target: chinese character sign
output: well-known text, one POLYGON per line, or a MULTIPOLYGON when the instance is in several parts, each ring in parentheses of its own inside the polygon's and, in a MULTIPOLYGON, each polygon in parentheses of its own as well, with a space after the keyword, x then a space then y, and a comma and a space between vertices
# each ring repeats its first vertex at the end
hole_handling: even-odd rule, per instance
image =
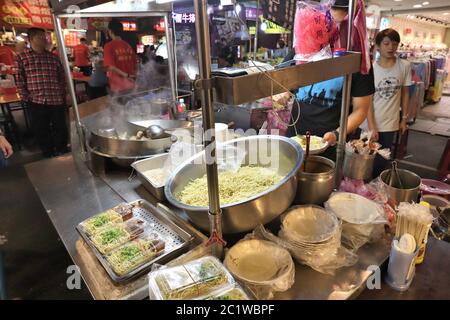
POLYGON ((195 14, 193 13, 174 13, 173 12, 172 17, 175 23, 180 24, 194 24, 196 19, 195 14))
POLYGON ((26 28, 33 27, 37 27, 47 29, 53 29, 53 24, 50 10, 46 0, 0 0, 0 17, 3 24, 26 28))

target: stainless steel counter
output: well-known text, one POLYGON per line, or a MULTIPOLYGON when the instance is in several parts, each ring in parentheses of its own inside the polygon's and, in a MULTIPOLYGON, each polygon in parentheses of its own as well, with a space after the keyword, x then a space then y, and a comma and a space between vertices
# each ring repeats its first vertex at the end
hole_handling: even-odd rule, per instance
MULTIPOLYGON (((126 179, 127 173, 121 173, 126 175, 119 181, 112 176, 111 183, 121 194, 108 185, 104 180, 92 174, 84 163, 79 158, 69 155, 33 163, 26 166, 26 171, 40 198, 42 203, 75 265, 80 268, 80 272, 90 292, 95 299, 143 299, 148 296, 148 288, 146 274, 129 283, 119 284, 113 283, 109 277, 87 245, 81 238, 75 228, 83 220, 95 214, 103 211, 125 201, 131 201, 142 198, 155 205, 155 199, 140 186, 137 179, 130 182, 126 179)), ((187 226, 196 239, 191 246, 192 249, 204 242, 207 238, 192 227, 187 226)))
MULTIPOLYGON (((75 227, 81 221, 99 212, 125 201, 131 201, 142 198, 156 205, 156 200, 142 187, 136 178, 128 181, 128 177, 131 171, 112 171, 102 178, 93 175, 83 161, 71 155, 67 155, 26 165, 27 173, 61 239, 75 264, 79 266, 82 275, 94 299, 144 299, 147 295, 147 285, 145 275, 126 285, 118 285, 113 283, 96 259, 76 232, 75 227)), ((365 287, 365 282, 372 272, 366 269, 371 265, 380 265, 387 259, 389 252, 389 236, 374 244, 363 246, 358 252, 360 261, 354 266, 340 269, 335 276, 330 276, 319 273, 306 266, 296 265, 296 281, 293 287, 286 292, 277 294, 275 299, 347 299, 356 297, 365 287)), ((186 219, 185 215, 177 211, 181 218, 186 219)))

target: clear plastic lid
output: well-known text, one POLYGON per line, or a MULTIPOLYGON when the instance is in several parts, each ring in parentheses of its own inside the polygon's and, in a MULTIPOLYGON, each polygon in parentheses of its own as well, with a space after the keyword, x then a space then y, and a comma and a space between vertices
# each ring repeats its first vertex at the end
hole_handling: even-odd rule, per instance
POLYGON ((158 270, 149 274, 149 284, 150 296, 152 299, 163 300, 202 299, 228 287, 234 286, 235 282, 230 274, 216 257, 207 256, 187 263, 183 265, 158 270))
POLYGON ((116 224, 94 235, 91 239, 92 242, 95 246, 102 254, 106 254, 110 252, 114 249, 126 243, 127 242, 136 238, 143 233, 144 233, 145 229, 146 222, 139 218, 132 218, 124 223, 116 224))
POLYGON ((290 208, 282 217, 282 228, 287 233, 292 236, 293 239, 303 243, 318 243, 329 240, 331 238, 339 231, 339 223, 337 217, 332 213, 318 206, 307 205, 305 206, 295 206, 290 208))
POLYGON ((236 285, 235 286, 222 291, 207 298, 207 300, 250 300, 250 299, 240 286, 236 285))
POLYGON ((116 274, 120 276, 127 274, 143 264, 152 260, 163 252, 165 248, 165 241, 156 233, 146 232, 134 240, 127 243, 114 250, 106 256, 107 261, 116 274))
POLYGON ((133 216, 132 206, 124 203, 106 211, 96 215, 84 221, 80 224, 83 229, 85 233, 91 236, 99 232, 129 219, 133 216))

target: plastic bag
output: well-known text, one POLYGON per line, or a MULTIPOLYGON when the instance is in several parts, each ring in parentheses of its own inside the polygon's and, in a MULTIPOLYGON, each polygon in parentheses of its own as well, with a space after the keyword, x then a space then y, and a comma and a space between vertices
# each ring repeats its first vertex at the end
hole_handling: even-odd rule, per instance
POLYGON ((313 2, 303 1, 299 1, 297 7, 294 25, 294 45, 296 56, 296 60, 310 61, 310 59, 323 49, 331 44, 337 32, 337 27, 331 15, 329 4, 323 5, 313 2))
POLYGON ((271 241, 288 250, 297 262, 307 265, 318 272, 331 275, 335 274, 336 270, 340 268, 354 265, 358 261, 358 256, 354 253, 341 246, 340 240, 341 238, 341 230, 336 234, 332 245, 328 248, 318 253, 303 249, 296 246, 292 243, 282 238, 284 232, 280 231, 279 238, 266 229, 260 224, 253 232, 250 237, 258 239, 263 239, 271 241))
POLYGON ((379 177, 373 180, 369 183, 365 184, 363 180, 352 179, 347 177, 345 177, 342 181, 338 191, 348 192, 358 194, 379 204, 382 206, 385 214, 385 218, 391 228, 395 221, 395 212, 393 208, 388 204, 388 197, 385 189, 379 177))
POLYGON ((324 203, 325 208, 333 212, 343 221, 342 228, 342 242, 346 247, 355 252, 365 244, 379 240, 385 232, 384 225, 388 222, 385 216, 383 206, 379 203, 370 200, 357 194, 342 192, 334 192, 330 197, 328 201, 324 203))
MULTIPOLYGON (((284 248, 261 236, 255 232, 248 234, 227 252, 224 263, 227 268, 243 286, 249 292, 258 300, 264 300, 273 299, 275 292, 283 292, 291 288, 295 281, 295 265, 289 252, 284 248), (240 278, 241 275, 250 273, 256 278, 252 281, 240 278), (258 276, 255 272, 255 268, 259 271, 258 276), (247 254, 240 255, 243 251, 247 254), (264 269, 261 263, 265 264, 264 269), (268 269, 271 272, 265 273, 268 269), (265 279, 270 276, 272 279, 265 279), (261 240, 259 241, 251 241, 253 240, 261 240), (236 246, 240 246, 238 250, 236 246), (264 262, 258 261, 262 259, 264 262), (266 258, 271 256, 271 259, 266 258)), ((262 225, 260 227, 264 229, 262 225)))
POLYGON ((272 109, 267 112, 267 118, 266 123, 262 126, 265 128, 260 131, 260 134, 273 134, 285 136, 286 135, 291 118, 291 114, 293 105, 293 99, 288 99, 283 106, 278 105, 281 104, 275 100, 272 103, 272 109))
POLYGON ((330 45, 327 45, 327 46, 323 48, 319 51, 315 53, 311 54, 296 54, 293 59, 299 62, 309 62, 318 61, 331 58, 333 57, 332 51, 330 45))

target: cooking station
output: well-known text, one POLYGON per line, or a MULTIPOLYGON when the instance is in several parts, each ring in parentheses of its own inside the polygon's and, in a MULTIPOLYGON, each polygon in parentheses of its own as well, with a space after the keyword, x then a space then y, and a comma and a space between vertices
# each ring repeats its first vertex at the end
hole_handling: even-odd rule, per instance
MULTIPOLYGON (((132 202, 142 199, 148 203, 148 210, 158 216, 163 216, 190 236, 189 244, 177 258, 160 263, 170 265, 178 265, 208 255, 223 256, 222 250, 227 250, 260 223, 265 224, 269 229, 278 230, 280 223, 278 216, 287 209, 295 198, 297 187, 297 173, 303 161, 303 150, 290 138, 275 136, 254 136, 242 138, 246 145, 254 141, 275 141, 281 145, 280 163, 282 179, 260 195, 230 206, 220 206, 217 163, 208 163, 197 166, 186 164, 176 169, 168 182, 165 194, 170 202, 156 199, 140 182, 130 164, 137 160, 166 152, 176 140, 171 133, 160 139, 137 139, 139 132, 150 128, 148 121, 159 121, 152 117, 133 118, 126 110, 128 99, 103 101, 109 106, 98 113, 98 106, 93 113, 77 105, 72 86, 71 91, 75 114, 72 130, 72 154, 27 165, 26 170, 49 216, 72 259, 77 266, 94 299, 145 299, 149 294, 147 274, 151 269, 128 281, 119 283, 112 280, 86 242, 75 229, 83 221, 99 213, 112 208, 124 202, 132 202), (199 207, 177 204, 175 197, 171 197, 179 185, 188 183, 189 178, 198 178, 200 173, 206 173, 209 206, 199 207), (222 237, 230 244, 224 248, 221 244, 222 237), (242 219, 243 214, 252 214, 252 219, 242 219), (111 111, 118 107, 118 114, 111 111)), ((199 79, 195 84, 196 92, 200 93, 202 101, 203 127, 205 131, 214 127, 213 91, 216 102, 239 106, 284 91, 344 75, 345 79, 341 128, 345 129, 350 97, 347 93, 351 80, 351 73, 358 71, 361 54, 350 52, 344 56, 295 66, 269 72, 264 72, 233 78, 211 76, 208 26, 205 1, 196 1, 197 35, 199 50, 199 79)), ((389 256, 392 235, 385 232, 380 240, 365 245, 358 250, 358 261, 351 266, 337 269, 334 275, 320 273, 303 264, 295 263, 295 282, 287 291, 275 293, 274 299, 351 299, 359 295, 366 287, 366 281, 374 271, 373 266, 380 267, 389 256)), ((100 6, 82 9, 74 14, 84 17, 161 16, 166 18, 171 86, 166 97, 170 110, 179 95, 174 75, 175 56, 171 41, 173 35, 168 18, 171 8, 166 4, 159 8, 155 3, 135 9, 131 7, 118 8, 111 2, 100 6)), ((340 182, 345 142, 345 130, 340 130, 335 179, 340 182)), ((145 102, 154 109, 162 110, 161 101, 154 97, 145 102)), ((54 16, 57 28, 61 32, 60 18, 69 18, 71 14, 61 13, 54 16)), ((214 141, 205 141, 205 148, 216 146, 214 141)), ((172 128, 155 123, 163 131, 168 132, 172 128)), ((64 48, 62 33, 59 32, 58 42, 64 48)), ((179 123, 175 127, 190 129, 179 123)), ((249 147, 246 154, 252 154, 249 147)), ((67 58, 63 63, 68 67, 67 58)))
MULTIPOLYGON (((85 219, 121 203, 144 199, 153 205, 155 209, 166 215, 182 228, 193 235, 195 239, 191 244, 189 251, 170 264, 174 264, 207 255, 204 244, 208 237, 192 225, 184 212, 168 203, 161 203, 146 190, 136 177, 129 179, 132 168, 111 170, 104 175, 97 176, 90 171, 85 161, 79 157, 79 153, 74 150, 73 154, 26 165, 26 171, 62 241, 73 261, 79 268, 84 281, 94 299, 144 299, 148 297, 148 282, 146 274, 124 284, 118 284, 113 282, 90 249, 80 236, 75 227, 85 219)), ((390 248, 390 235, 386 237, 376 243, 366 245, 358 251, 359 259, 358 263, 351 267, 339 269, 335 276, 325 275, 303 265, 296 264, 294 286, 286 292, 276 294, 274 299, 354 299, 366 288, 366 281, 373 271, 367 267, 375 265, 380 266, 386 261, 390 248)), ((237 239, 230 238, 230 242, 237 239)), ((73 146, 78 145, 73 141, 73 146)))

